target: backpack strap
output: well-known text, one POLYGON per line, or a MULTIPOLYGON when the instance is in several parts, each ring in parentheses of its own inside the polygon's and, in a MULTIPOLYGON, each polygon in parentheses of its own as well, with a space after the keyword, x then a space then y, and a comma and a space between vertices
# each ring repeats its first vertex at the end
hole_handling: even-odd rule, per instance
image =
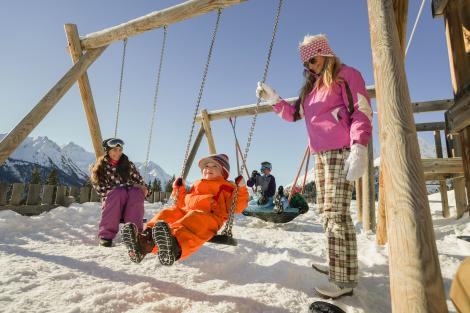
POLYGON ((350 115, 354 112, 354 102, 351 90, 350 89, 348 82, 343 78, 341 77, 339 77, 339 81, 344 84, 348 100, 348 111, 350 115))

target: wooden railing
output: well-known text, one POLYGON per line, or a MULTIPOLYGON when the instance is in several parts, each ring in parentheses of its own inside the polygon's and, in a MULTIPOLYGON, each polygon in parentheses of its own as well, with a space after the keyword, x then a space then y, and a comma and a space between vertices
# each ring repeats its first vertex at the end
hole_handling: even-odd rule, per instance
MULTIPOLYGON (((74 187, 49 185, 31 184, 16 183, 10 184, 0 183, 0 210, 11 210, 23 215, 37 215, 50 210, 59 206, 68 206, 73 203, 97 202, 101 202, 101 198, 92 187, 74 187)), ((159 202, 165 202, 170 198, 171 192, 155 192, 146 200, 150 203, 159 202)))

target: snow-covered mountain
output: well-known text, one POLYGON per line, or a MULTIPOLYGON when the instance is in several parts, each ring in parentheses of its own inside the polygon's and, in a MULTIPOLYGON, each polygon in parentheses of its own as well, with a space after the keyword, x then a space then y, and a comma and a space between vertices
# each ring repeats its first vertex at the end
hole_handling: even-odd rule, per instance
POLYGON ((161 181, 163 186, 171 179, 171 176, 164 171, 159 165, 151 161, 149 161, 147 168, 146 174, 145 171, 145 163, 143 162, 136 162, 135 164, 137 168, 143 177, 145 182, 153 182, 154 179, 157 178, 161 181))
MULTIPOLYGON (((80 186, 84 184, 88 179, 89 173, 89 168, 95 161, 95 155, 76 144, 71 142, 66 145, 61 147, 47 137, 40 136, 36 138, 27 137, 24 141, 15 151, 5 164, 0 167, 0 181, 11 183, 14 182, 29 182, 31 178, 31 170, 36 167, 41 171, 41 176, 45 179, 50 171, 55 168, 58 171, 60 184, 80 186)), ((160 179, 164 185, 171 177, 159 166, 153 162, 149 162, 148 169, 148 173, 145 178, 145 182, 152 181, 156 178, 160 179)), ((135 163, 142 175, 144 167, 142 163, 135 163)), ((0 134, 0 141, 6 135, 0 134)))

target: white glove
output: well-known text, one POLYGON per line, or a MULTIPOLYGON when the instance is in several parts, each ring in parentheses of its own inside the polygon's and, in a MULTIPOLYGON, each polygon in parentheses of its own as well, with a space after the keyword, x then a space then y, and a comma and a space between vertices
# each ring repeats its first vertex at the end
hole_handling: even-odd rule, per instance
POLYGON ((279 101, 280 97, 270 86, 264 83, 258 82, 257 88, 256 91, 256 96, 261 99, 265 101, 270 101, 268 102, 276 103, 279 101))
POLYGON ((350 181, 354 181, 359 178, 363 176, 365 172, 367 164, 367 147, 363 145, 359 144, 353 144, 351 147, 351 151, 348 158, 346 159, 344 169, 346 173, 346 179, 350 181))

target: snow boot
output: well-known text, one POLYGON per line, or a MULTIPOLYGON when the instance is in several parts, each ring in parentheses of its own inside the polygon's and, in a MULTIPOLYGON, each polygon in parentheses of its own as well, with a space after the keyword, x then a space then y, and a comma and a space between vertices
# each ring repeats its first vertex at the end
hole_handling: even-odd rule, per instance
POLYGON ((150 228, 146 229, 140 234, 138 233, 138 229, 136 225, 132 223, 127 223, 122 227, 121 232, 122 239, 127 249, 130 260, 135 263, 140 263, 145 256, 147 254, 151 252, 155 246, 153 242, 150 228))
POLYGON ((175 237, 171 233, 170 227, 166 222, 162 221, 158 221, 155 225, 152 230, 152 237, 155 244, 158 248, 158 257, 161 264, 165 266, 170 266, 177 260, 181 257, 181 249, 175 237))
POLYGON ((103 247, 112 247, 112 239, 110 239, 100 238, 100 240, 99 245, 103 247))
POLYGON ((326 285, 314 288, 317 294, 321 297, 325 299, 336 299, 343 296, 349 296, 353 295, 353 288, 350 288, 346 287, 342 288, 335 284, 331 282, 326 285))
POLYGON ((346 312, 337 306, 327 302, 321 301, 315 301, 310 305, 309 309, 309 313, 346 313, 346 312))
POLYGON ((327 275, 329 275, 329 266, 326 264, 317 263, 313 263, 312 266, 313 269, 318 272, 327 275))

